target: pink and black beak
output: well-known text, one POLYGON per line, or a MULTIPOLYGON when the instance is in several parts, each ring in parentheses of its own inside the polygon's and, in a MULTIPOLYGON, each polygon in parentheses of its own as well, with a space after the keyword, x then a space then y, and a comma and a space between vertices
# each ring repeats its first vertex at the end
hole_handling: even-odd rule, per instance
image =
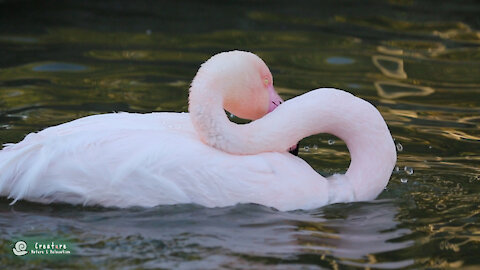
MULTIPOLYGON (((276 109, 279 105, 283 103, 283 99, 278 95, 273 86, 272 84, 268 89, 269 91, 270 102, 268 112, 269 113, 276 109)), ((291 147, 290 146, 289 153, 290 153, 296 156, 298 156, 298 149, 299 145, 297 142, 297 144, 291 147)))
POLYGON ((268 110, 268 114, 269 113, 276 109, 279 105, 283 103, 283 99, 278 95, 273 86, 274 85, 270 85, 268 88, 270 102, 268 110))
POLYGON ((299 148, 299 143, 298 143, 294 146, 293 146, 289 149, 289 153, 294 154, 292 155, 298 156, 299 148))

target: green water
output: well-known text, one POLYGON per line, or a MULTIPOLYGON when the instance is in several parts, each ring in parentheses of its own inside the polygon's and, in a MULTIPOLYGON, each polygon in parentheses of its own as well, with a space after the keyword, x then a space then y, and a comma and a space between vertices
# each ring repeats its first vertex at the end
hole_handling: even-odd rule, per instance
MULTIPOLYGON (((28 133, 88 115, 117 111, 143 112, 158 111, 187 111, 187 89, 200 64, 217 52, 235 49, 252 51, 264 59, 273 73, 276 89, 286 100, 318 87, 334 87, 347 90, 373 103, 386 119, 399 150, 397 166, 385 191, 373 202, 332 205, 309 211, 281 212, 258 205, 245 205, 210 209, 194 205, 160 206, 149 209, 111 209, 62 205, 41 205, 22 201, 12 206, 6 198, 0 199, 0 264, 4 269, 75 268, 141 269, 145 268, 186 269, 244 269, 447 268, 480 268, 480 18, 480 3, 476 1, 420 1, 406 0, 372 1, 233 1, 204 2, 184 1, 0 1, 0 143, 18 142, 28 133), (17 257, 11 252, 15 242, 21 239, 63 241, 72 247, 72 255, 52 257, 17 257)), ((300 156, 322 174, 344 172, 350 161, 345 144, 330 135, 321 134, 301 140, 300 156)))

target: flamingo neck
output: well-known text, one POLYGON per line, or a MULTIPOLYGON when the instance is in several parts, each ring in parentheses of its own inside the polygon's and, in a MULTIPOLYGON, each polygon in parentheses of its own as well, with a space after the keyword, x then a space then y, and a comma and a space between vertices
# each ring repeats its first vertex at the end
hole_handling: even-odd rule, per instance
POLYGON ((224 98, 224 90, 207 81, 195 79, 192 83, 189 96, 189 112, 192 123, 202 141, 211 146, 224 151, 235 154, 245 154, 243 145, 247 144, 240 136, 237 130, 239 125, 231 122, 228 118, 223 108, 224 98))
MULTIPOLYGON (((345 175, 353 190, 353 200, 369 200, 375 198, 387 184, 396 161, 396 152, 392 137, 382 116, 373 105, 342 90, 325 88, 311 91, 298 97, 286 101, 274 111, 260 119, 252 122, 250 124, 241 126, 242 137, 251 137, 250 144, 255 146, 258 152, 269 151, 285 151, 300 140, 308 136, 321 133, 327 133, 335 135, 345 142, 351 155, 351 163, 345 175)), ((335 194, 331 195, 333 202, 343 199, 335 199, 335 194)))
MULTIPOLYGON (((211 85, 199 84, 194 81, 191 88, 189 109, 192 122, 202 141, 218 149, 234 154, 255 154, 263 152, 286 152, 290 147, 305 137, 321 133, 328 133, 336 136, 343 140, 346 144, 351 156, 351 163, 345 175, 353 191, 353 200, 357 201, 374 199, 383 189, 387 184, 396 161, 396 152, 392 137, 382 116, 373 105, 342 90, 327 88, 314 90, 285 102, 274 111, 248 124, 238 125, 230 122, 223 110, 223 96, 221 91, 216 91, 211 85)), ((328 181, 332 183, 330 192, 341 191, 342 186, 334 187, 333 181, 328 181)), ((330 194, 331 199, 330 203, 344 200, 330 194)))

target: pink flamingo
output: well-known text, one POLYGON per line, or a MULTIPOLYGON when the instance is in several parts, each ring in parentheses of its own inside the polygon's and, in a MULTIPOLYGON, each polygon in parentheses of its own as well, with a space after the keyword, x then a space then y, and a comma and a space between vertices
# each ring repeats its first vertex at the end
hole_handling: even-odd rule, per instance
POLYGON ((371 104, 344 91, 330 88, 314 90, 289 100, 274 109, 282 101, 274 91, 272 75, 263 61, 252 53, 233 51, 215 55, 201 66, 190 88, 189 113, 152 113, 148 114, 118 113, 89 116, 27 135, 24 140, 16 144, 10 144, 0 151, 0 195, 15 199, 12 203, 20 199, 44 203, 61 202, 76 204, 120 207, 141 206, 148 207, 165 204, 195 203, 209 207, 220 207, 243 203, 256 203, 284 210, 316 208, 330 203, 372 200, 382 191, 388 182, 396 160, 395 146, 387 126, 379 112, 371 104), (286 151, 304 137, 318 133, 329 133, 344 139, 351 154, 351 163, 345 175, 335 175, 325 178, 318 174, 303 160, 286 151), (257 119, 248 124, 240 125, 229 122, 223 108, 242 118, 257 119))

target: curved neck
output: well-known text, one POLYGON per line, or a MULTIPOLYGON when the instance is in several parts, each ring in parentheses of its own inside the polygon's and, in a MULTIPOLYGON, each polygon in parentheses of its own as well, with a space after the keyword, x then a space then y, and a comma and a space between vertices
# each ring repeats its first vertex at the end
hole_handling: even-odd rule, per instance
POLYGON ((372 199, 378 195, 386 185, 396 162, 396 151, 394 143, 385 121, 377 109, 371 104, 344 91, 330 88, 324 88, 311 91, 298 97, 288 100, 271 113, 256 121, 242 127, 245 133, 262 134, 262 136, 254 136, 256 146, 263 151, 283 151, 303 138, 314 134, 325 133, 333 134, 343 140, 346 144, 351 156, 351 163, 345 175, 353 187, 355 200, 367 200, 372 199))
POLYGON ((228 119, 223 108, 224 98, 224 93, 222 89, 218 89, 210 83, 194 79, 190 88, 189 101, 189 110, 191 121, 201 140, 211 146, 224 151, 236 154, 242 154, 242 145, 244 142, 235 131, 239 128, 228 119))
MULTIPOLYGON (((255 121, 248 124, 238 125, 229 121, 222 108, 223 97, 216 92, 207 87, 200 87, 191 92, 192 98, 196 99, 195 103, 191 103, 189 108, 193 124, 203 141, 214 147, 233 154, 254 154, 273 151, 280 152, 285 152, 288 148, 307 136, 322 133, 328 133, 336 136, 345 141, 351 156, 351 162, 346 174, 353 188, 355 200, 367 200, 372 199, 379 194, 386 185, 389 179, 396 161, 396 152, 392 137, 384 120, 376 108, 369 103, 346 92, 341 90, 327 88, 314 90, 285 102, 274 111, 255 121), (201 104, 210 104, 208 107, 201 104)), ((197 86, 192 84, 192 88, 197 86)))
POLYGON ((278 151, 274 149, 264 148, 259 148, 256 136, 262 134, 252 134, 248 127, 253 127, 249 124, 239 125, 230 121, 227 116, 224 110, 224 99, 225 91, 217 85, 209 80, 203 80, 202 68, 193 81, 190 89, 189 100, 189 110, 191 121, 201 140, 207 144, 213 147, 229 153, 242 155, 255 154, 262 152, 278 151))

